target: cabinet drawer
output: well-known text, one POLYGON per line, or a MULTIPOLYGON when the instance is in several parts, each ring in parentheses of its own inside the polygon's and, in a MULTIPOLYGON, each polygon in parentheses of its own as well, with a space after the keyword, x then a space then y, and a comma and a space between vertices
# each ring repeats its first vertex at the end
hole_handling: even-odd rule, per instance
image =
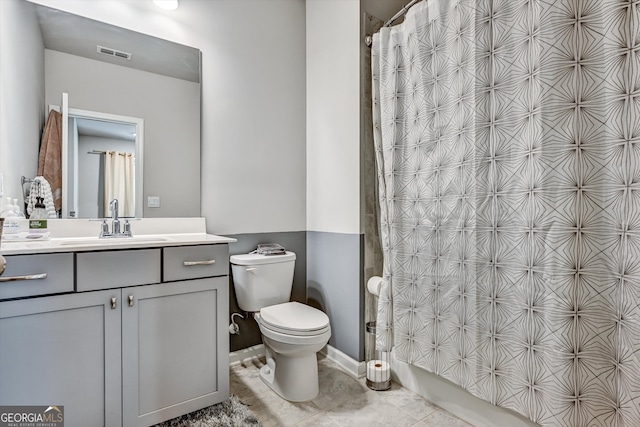
POLYGON ((158 283, 160 282, 161 262, 160 249, 142 249, 138 250, 88 252, 77 253, 77 291, 87 291, 158 283))
POLYGON ((6 255, 6 270, 0 278, 0 299, 14 298, 57 293, 70 292, 74 291, 73 282, 73 253, 58 253, 54 254, 26 255, 6 255))
POLYGON ((172 281, 226 275, 228 274, 228 263, 229 257, 227 244, 221 244, 219 245, 185 246, 179 247, 167 247, 163 249, 164 273, 164 281, 172 281))

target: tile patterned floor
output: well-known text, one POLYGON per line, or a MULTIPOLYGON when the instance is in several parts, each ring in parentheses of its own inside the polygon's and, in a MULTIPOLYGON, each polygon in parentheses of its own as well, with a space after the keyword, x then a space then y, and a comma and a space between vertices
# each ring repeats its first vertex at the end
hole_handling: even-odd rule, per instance
POLYGON ((428 427, 470 427, 470 425, 429 402, 418 395, 394 383, 390 390, 378 392, 369 389, 366 385, 364 379, 356 380, 341 370, 338 365, 320 355, 319 366, 319 395, 310 402, 294 403, 282 399, 265 385, 259 377, 259 370, 265 361, 256 359, 249 362, 231 367, 230 376, 230 393, 239 397, 252 411, 265 427, 296 426, 325 426, 330 427, 353 426, 405 426, 428 427))

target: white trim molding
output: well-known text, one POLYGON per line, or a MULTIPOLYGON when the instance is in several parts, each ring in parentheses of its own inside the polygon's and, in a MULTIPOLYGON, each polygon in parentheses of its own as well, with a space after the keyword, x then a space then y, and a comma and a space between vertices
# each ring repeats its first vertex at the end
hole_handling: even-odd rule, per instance
MULTIPOLYGON (((366 372, 366 365, 364 361, 360 362, 355 360, 341 351, 327 344, 319 353, 324 356, 341 367, 344 372, 357 379, 365 376, 366 372)), ((229 365, 234 366, 265 356, 265 349, 263 344, 259 344, 244 349, 238 350, 229 354, 229 365)))
POLYGON ((229 365, 234 366, 250 361, 250 360, 259 358, 265 356, 265 349, 263 344, 258 344, 250 347, 232 352, 229 353, 229 365))
POLYGON ((340 366, 345 372, 354 378, 358 379, 364 377, 366 374, 366 363, 363 361, 360 362, 355 360, 346 354, 330 345, 327 345, 319 352, 329 359, 340 366))

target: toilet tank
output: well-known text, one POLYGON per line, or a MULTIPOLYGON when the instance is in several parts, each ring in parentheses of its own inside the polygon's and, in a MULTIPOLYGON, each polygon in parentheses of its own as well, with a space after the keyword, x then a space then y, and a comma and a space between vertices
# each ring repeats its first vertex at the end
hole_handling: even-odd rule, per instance
POLYGON ((287 251, 285 255, 266 255, 252 254, 232 255, 230 259, 235 292, 239 308, 244 311, 251 312, 258 312, 261 308, 290 301, 296 255, 292 252, 287 251))

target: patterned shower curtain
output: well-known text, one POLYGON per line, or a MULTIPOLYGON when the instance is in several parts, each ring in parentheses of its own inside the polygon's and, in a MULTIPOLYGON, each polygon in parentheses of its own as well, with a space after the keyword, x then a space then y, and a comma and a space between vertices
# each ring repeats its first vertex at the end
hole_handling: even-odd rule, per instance
POLYGON ((638 2, 615 0, 426 0, 411 8, 403 24, 381 30, 374 38, 372 57, 375 138, 380 195, 381 233, 384 256, 384 280, 378 307, 378 346, 394 349, 396 358, 440 375, 493 404, 513 409, 543 426, 640 426, 640 6, 638 2))

